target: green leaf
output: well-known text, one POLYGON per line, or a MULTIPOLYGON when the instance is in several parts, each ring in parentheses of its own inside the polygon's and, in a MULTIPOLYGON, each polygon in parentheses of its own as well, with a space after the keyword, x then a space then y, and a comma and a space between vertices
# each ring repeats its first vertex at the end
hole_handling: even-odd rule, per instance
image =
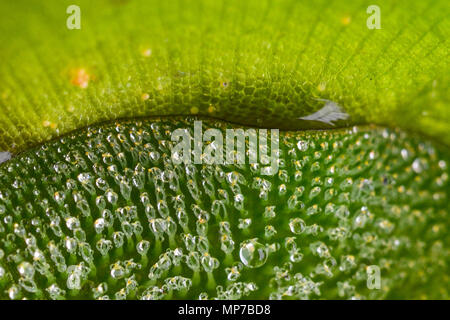
MULTIPOLYGON (((349 130, 280 132, 279 170, 273 175, 266 175, 263 164, 175 164, 170 134, 178 127, 193 131, 192 121, 178 118, 138 121, 126 121, 89 128, 21 154, 0 167, 0 298, 57 299, 196 299, 201 298, 240 299, 449 299, 448 248, 449 153, 442 152, 429 143, 394 130, 365 127, 349 130)), ((215 128, 224 136, 231 125, 216 121, 203 121, 204 129, 215 128)))
POLYGON ((324 124, 299 120, 323 107, 323 101, 316 99, 327 99, 340 105, 352 118, 337 125, 373 123, 414 131, 450 145, 449 68, 448 59, 450 31, 448 1, 335 1, 263 1, 259 0, 193 1, 122 0, 76 1, 81 10, 81 30, 68 30, 66 8, 74 1, 18 1, 2 1, 0 9, 5 15, 0 22, 1 59, 0 72, 0 150, 19 152, 30 146, 93 123, 120 118, 197 113, 244 124, 292 129, 329 128, 324 124), (366 22, 370 15, 365 10, 374 3, 381 9, 381 29, 368 30, 366 22))
POLYGON ((0 167, 0 298, 232 298, 395 298, 448 299, 448 247, 450 112, 448 42, 450 30, 448 1, 334 1, 258 0, 194 1, 120 0, 76 1, 81 11, 81 30, 68 30, 66 10, 74 1, 15 0, 1 2, 0 39, 0 152, 0 162, 14 156, 0 167), (225 128, 243 125, 291 130, 280 133, 284 164, 275 176, 263 176, 258 167, 226 165, 216 167, 226 178, 204 165, 174 167, 170 160, 169 131, 190 126, 187 115, 206 116, 205 126, 225 128), (381 9, 381 29, 367 28, 367 7, 376 3, 381 9), (372 290, 366 282, 371 265, 381 270, 381 288, 372 290), (310 131, 305 129, 330 129, 355 125, 353 129, 310 131), (196 236, 194 249, 183 234, 196 236), (180 180, 178 188, 170 178, 174 171, 180 180), (212 206, 215 200, 225 200, 221 208, 212 206), (183 248, 182 262, 175 264, 180 255, 176 248, 183 248), (176 211, 183 202, 187 215, 176 211), (117 124, 94 124, 118 119, 117 124), (113 223, 102 227, 102 218, 113 223))

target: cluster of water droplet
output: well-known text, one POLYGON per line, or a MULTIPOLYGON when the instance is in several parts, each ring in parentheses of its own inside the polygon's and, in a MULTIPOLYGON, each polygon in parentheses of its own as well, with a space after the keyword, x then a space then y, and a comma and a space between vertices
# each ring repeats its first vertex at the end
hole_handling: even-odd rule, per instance
MULTIPOLYGON (((171 158, 173 130, 180 127, 192 131, 193 122, 181 119, 122 123, 93 127, 29 151, 2 165, 0 169, 0 298, 63 299, 69 298, 104 299, 152 299, 193 298, 238 299, 243 297, 280 299, 287 298, 304 299, 322 296, 333 298, 379 298, 399 294, 406 284, 448 282, 446 258, 448 254, 448 159, 429 144, 413 140, 401 132, 372 128, 322 132, 285 132, 281 134, 279 168, 275 176, 262 175, 260 165, 174 165, 171 158), (368 265, 378 265, 382 273, 381 290, 370 290, 366 285, 368 265)), ((229 125, 219 122, 203 122, 203 126, 224 129, 229 125)), ((448 289, 440 287, 439 295, 448 296, 448 289)))

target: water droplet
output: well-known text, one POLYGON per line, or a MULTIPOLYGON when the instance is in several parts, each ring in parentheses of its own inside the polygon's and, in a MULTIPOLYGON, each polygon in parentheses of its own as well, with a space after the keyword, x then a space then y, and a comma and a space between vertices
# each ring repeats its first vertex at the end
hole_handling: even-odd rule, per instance
POLYGON ((298 218, 294 218, 290 220, 289 225, 291 232, 295 234, 301 234, 305 229, 306 225, 305 223, 302 219, 298 218))
POLYGON ((309 146, 308 147, 308 142, 303 140, 299 140, 297 143, 297 146, 300 151, 307 151, 309 146))
POLYGON ((268 252, 266 247, 258 242, 254 239, 245 242, 241 244, 241 247, 239 253, 240 259, 244 265, 250 268, 256 268, 260 267, 266 263, 268 256, 268 252))

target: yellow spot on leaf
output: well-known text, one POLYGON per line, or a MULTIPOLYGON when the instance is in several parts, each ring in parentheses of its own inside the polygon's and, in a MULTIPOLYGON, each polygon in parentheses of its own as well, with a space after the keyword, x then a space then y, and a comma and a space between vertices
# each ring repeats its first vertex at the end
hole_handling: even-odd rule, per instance
POLYGON ((345 16, 341 18, 341 23, 344 25, 349 25, 351 22, 351 17, 349 16, 345 16))
POLYGON ((323 91, 326 89, 326 84, 327 83, 323 82, 321 83, 317 86, 317 89, 322 92, 323 91))
POLYGON ((84 89, 88 87, 91 76, 84 68, 79 68, 81 69, 76 69, 72 71, 71 79, 71 83, 75 86, 79 87, 84 89))
POLYGON ((152 53, 152 50, 150 48, 146 48, 141 51, 141 55, 144 57, 150 57, 152 53))

